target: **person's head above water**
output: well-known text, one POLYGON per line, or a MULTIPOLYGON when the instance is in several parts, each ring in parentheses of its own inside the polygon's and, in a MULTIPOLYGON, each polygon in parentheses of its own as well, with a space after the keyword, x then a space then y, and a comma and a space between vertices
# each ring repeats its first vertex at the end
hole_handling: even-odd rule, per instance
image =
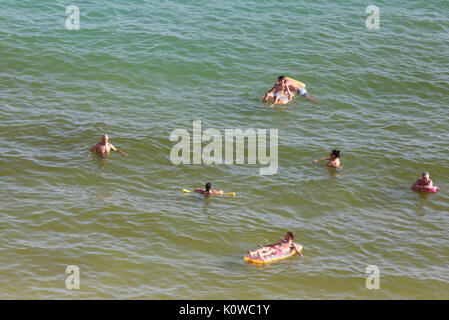
POLYGON ((278 82, 283 82, 281 81, 285 80, 285 76, 282 75, 278 77, 278 82))
POLYGON ((338 150, 334 149, 334 151, 333 149, 330 155, 331 157, 332 158, 337 159, 335 158, 340 158, 340 152, 342 151, 338 150))
POLYGON ((426 171, 422 173, 422 177, 421 179, 425 181, 428 181, 429 180, 429 176, 430 176, 429 172, 426 171))
POLYGON ((293 240, 294 238, 294 233, 292 231, 288 231, 290 232, 287 232, 285 236, 285 240, 289 241, 290 239, 293 240))
POLYGON ((104 134, 101 139, 102 139, 102 142, 108 142, 109 138, 107 134, 104 134))
POLYGON ((210 191, 212 185, 209 181, 208 183, 206 183, 205 187, 206 191, 210 191))

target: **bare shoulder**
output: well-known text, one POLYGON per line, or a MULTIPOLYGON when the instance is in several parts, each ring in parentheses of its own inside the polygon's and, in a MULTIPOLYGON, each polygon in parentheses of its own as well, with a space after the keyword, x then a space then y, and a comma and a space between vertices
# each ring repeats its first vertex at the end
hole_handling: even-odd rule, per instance
POLYGON ((101 143, 98 143, 94 145, 91 149, 92 150, 97 150, 97 149, 100 144, 101 143))

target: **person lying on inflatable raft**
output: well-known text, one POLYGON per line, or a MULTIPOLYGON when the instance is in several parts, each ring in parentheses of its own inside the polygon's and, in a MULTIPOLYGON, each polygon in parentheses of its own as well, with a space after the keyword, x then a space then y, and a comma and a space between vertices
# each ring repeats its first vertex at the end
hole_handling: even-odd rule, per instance
POLYGON ((418 191, 432 192, 436 192, 440 189, 439 188, 435 186, 433 186, 433 182, 430 178, 429 171, 428 173, 427 171, 422 173, 422 177, 415 182, 412 187, 413 190, 418 191))
POLYGON ((273 255, 280 256, 288 253, 292 250, 296 251, 301 257, 303 256, 300 250, 296 246, 293 242, 294 236, 294 232, 290 231, 285 235, 285 239, 273 244, 268 245, 261 248, 257 250, 253 251, 248 250, 249 257, 254 258, 259 257, 262 261, 265 257, 273 255))
POLYGON ((273 86, 265 95, 263 98, 263 101, 274 101, 273 104, 278 103, 286 104, 292 99, 295 94, 299 94, 301 96, 309 99, 314 101, 313 97, 308 94, 304 83, 295 80, 281 75, 278 78, 278 80, 273 86))

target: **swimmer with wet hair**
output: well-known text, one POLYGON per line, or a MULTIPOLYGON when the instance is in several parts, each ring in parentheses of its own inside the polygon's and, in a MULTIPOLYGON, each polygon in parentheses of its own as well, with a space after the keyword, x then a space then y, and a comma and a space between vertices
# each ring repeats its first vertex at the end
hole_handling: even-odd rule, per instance
POLYGON ((328 160, 329 160, 326 164, 322 164, 321 166, 334 167, 338 169, 344 168, 340 165, 340 152, 342 151, 334 149, 330 154, 330 156, 329 158, 325 158, 313 160, 314 163, 317 163, 321 161, 328 160))
POLYGON ((223 190, 217 190, 211 189, 212 185, 209 181, 205 186, 205 189, 199 188, 194 189, 195 192, 205 194, 216 194, 221 195, 223 194, 223 190))

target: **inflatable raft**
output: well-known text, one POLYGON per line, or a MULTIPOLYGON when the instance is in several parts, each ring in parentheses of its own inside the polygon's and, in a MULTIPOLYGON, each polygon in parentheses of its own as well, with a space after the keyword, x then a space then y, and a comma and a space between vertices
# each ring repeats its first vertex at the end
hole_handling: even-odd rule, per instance
POLYGON ((436 193, 439 189, 439 187, 435 186, 429 189, 425 190, 425 192, 436 193))
MULTIPOLYGON (((257 256, 255 257, 251 257, 248 255, 244 256, 243 259, 246 262, 257 264, 261 265, 271 263, 276 261, 285 259, 294 255, 298 253, 293 249, 288 252, 289 253, 281 254, 274 254, 270 256, 264 257, 264 259, 259 259, 261 258, 257 256)), ((294 245, 295 245, 298 250, 298 251, 302 253, 303 249, 304 248, 300 245, 295 243, 294 245)))
POLYGON ((440 188, 436 186, 434 186, 431 188, 423 190, 421 189, 416 189, 412 188, 412 190, 419 192, 421 192, 436 193, 439 189, 440 191, 440 188))
POLYGON ((285 77, 285 79, 293 81, 297 83, 300 87, 305 88, 306 86, 306 84, 294 79, 287 77, 285 77))

